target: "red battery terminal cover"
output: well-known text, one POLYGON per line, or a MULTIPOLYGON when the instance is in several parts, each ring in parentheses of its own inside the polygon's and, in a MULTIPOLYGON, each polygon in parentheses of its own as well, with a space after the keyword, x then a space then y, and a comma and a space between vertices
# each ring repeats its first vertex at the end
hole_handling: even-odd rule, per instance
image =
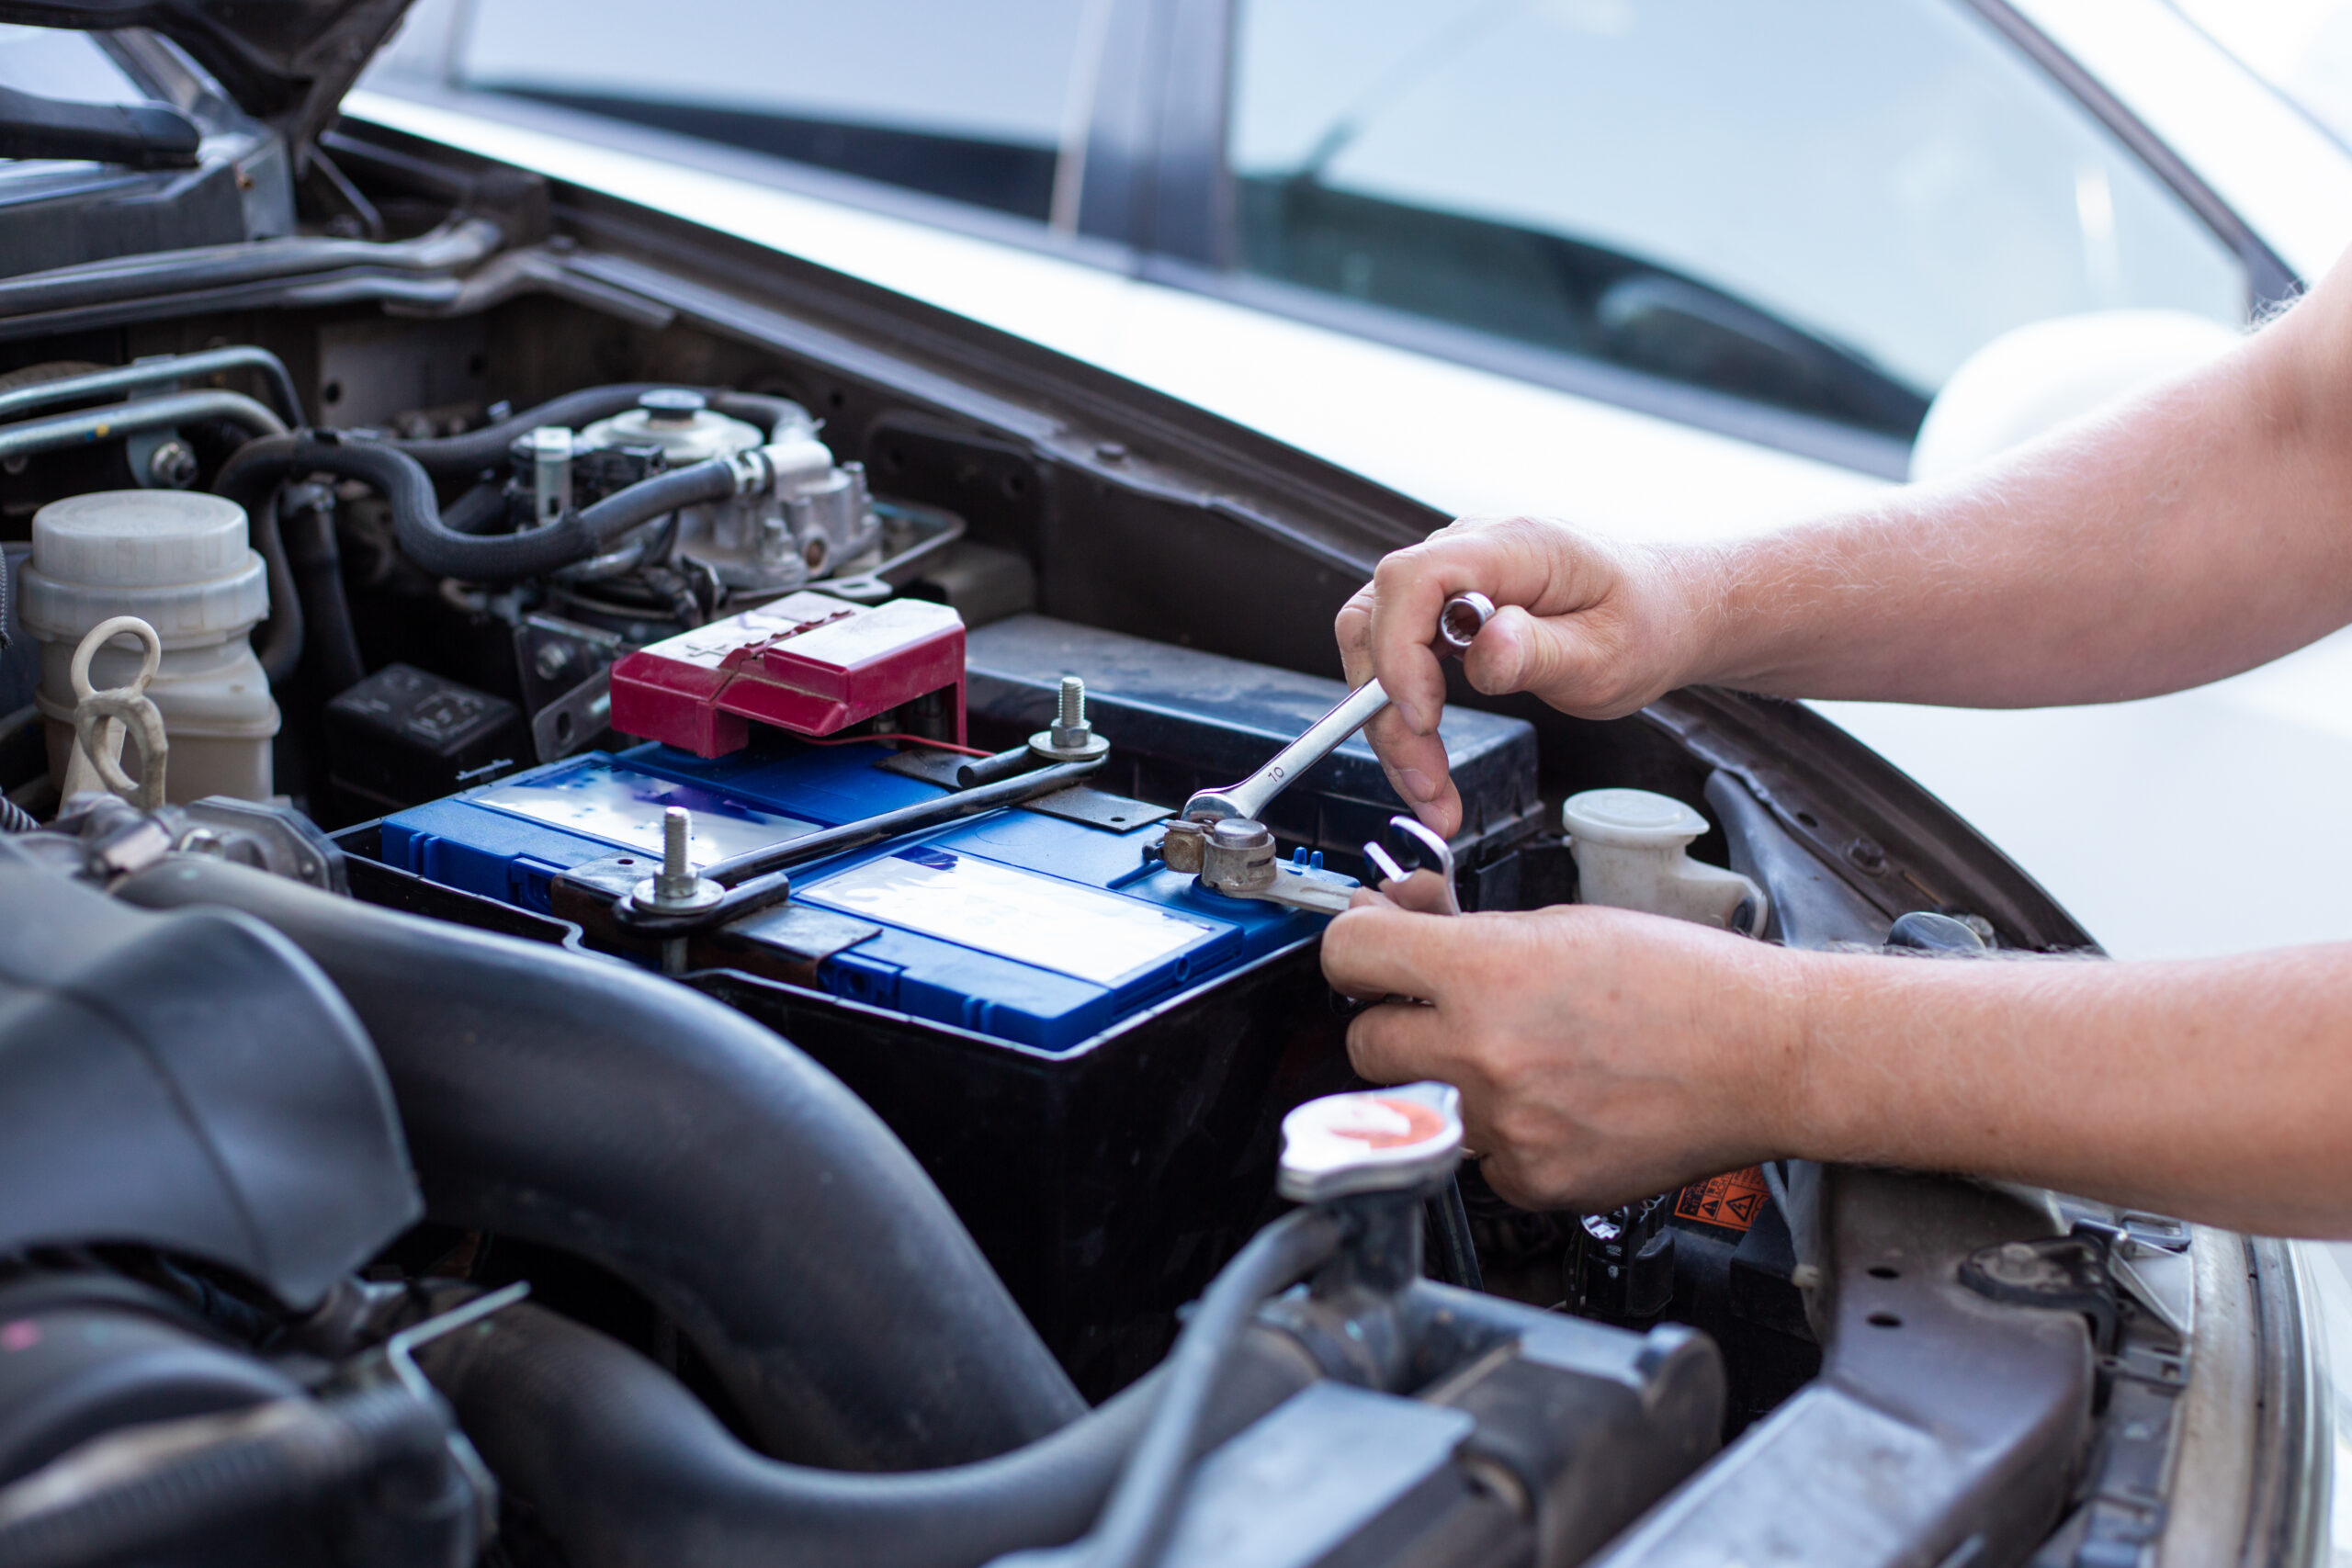
POLYGON ((806 590, 649 646, 621 658, 611 671, 611 719, 614 728, 712 758, 745 747, 753 722, 811 737, 831 736, 932 693, 953 689, 954 740, 965 741, 965 627, 956 610, 930 601, 900 599, 868 607, 806 590))

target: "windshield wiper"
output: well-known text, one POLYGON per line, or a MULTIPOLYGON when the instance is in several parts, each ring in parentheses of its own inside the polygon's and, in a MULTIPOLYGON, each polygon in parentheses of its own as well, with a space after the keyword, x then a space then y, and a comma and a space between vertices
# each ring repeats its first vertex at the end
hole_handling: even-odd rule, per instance
POLYGON ((92 104, 52 99, 0 85, 0 158, 88 160, 139 169, 192 167, 197 164, 200 133, 194 122, 175 108, 157 104, 92 104))

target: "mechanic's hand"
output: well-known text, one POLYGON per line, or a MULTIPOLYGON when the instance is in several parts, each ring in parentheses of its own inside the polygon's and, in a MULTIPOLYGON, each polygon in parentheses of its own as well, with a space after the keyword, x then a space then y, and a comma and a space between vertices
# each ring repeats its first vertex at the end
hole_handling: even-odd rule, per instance
POLYGON ((1448 917, 1411 912, 1367 891, 1325 931, 1321 961, 1331 985, 1352 997, 1419 997, 1373 1007, 1352 1021, 1347 1042, 1355 1069, 1376 1083, 1443 1080, 1461 1090, 1466 1139, 1491 1187, 1510 1201, 1531 1209, 1600 1210, 1770 1157, 1802 1152, 1796 1115, 1802 1076, 1796 973, 1786 952, 1690 923, 1594 906, 1448 917))
POLYGON ((1432 829, 1450 839, 1461 826, 1461 806, 1437 731, 1445 696, 1442 667, 1430 646, 1443 601, 1453 593, 1476 589, 1499 607, 1463 660, 1471 685, 1487 695, 1529 691, 1555 707, 1584 717, 1619 717, 1692 678, 1695 605, 1709 601, 1690 589, 1702 556, 1631 546, 1589 536, 1558 521, 1517 517, 1464 519, 1380 561, 1373 581, 1340 612, 1335 630, 1351 685, 1377 674, 1393 701, 1365 729, 1400 797, 1432 829))

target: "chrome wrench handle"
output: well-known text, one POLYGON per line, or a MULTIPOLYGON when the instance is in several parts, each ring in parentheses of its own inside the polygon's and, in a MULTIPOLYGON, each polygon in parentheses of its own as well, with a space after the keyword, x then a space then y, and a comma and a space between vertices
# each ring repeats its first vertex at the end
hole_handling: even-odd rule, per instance
MULTIPOLYGON (((1376 677, 1357 688, 1249 778, 1226 788, 1196 792, 1185 804, 1180 816, 1187 819, 1219 820, 1233 818, 1261 819, 1264 807, 1296 778, 1358 731, 1390 701, 1376 677)), ((1466 592, 1451 597, 1442 610, 1434 646, 1443 654, 1459 657, 1494 614, 1494 605, 1484 594, 1466 592)))
POLYGON ((1301 773, 1313 766, 1361 728, 1389 702, 1387 694, 1375 678, 1356 689, 1248 779, 1224 789, 1197 792, 1185 804, 1182 815, 1189 818, 1218 820, 1233 818, 1260 819, 1263 808, 1301 773))

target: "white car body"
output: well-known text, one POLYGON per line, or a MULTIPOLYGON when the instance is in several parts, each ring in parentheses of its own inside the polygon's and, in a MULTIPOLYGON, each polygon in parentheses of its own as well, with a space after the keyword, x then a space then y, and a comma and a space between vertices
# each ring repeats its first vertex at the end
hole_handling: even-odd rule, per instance
MULTIPOLYGON (((795 254, 1018 334, 1203 407, 1457 514, 1532 511, 1635 538, 1719 536, 1816 514, 1871 496, 1887 481, 1853 470, 1091 264, 1081 243, 1063 248, 1001 242, 741 176, 742 154, 643 135, 628 152, 574 134, 583 117, 431 82, 432 11, 421 7, 423 45, 391 54, 346 113, 602 190, 795 254)), ((1837 702, 1823 709, 1942 797, 2043 883, 2118 957, 2184 957, 2352 936, 2352 831, 2340 803, 2352 772, 2352 641, 2342 634, 2248 674, 2173 696, 2087 708, 1993 712, 1837 702)), ((2315 280, 2352 239, 2352 155, 2162 0, 2030 0, 2016 8, 2155 135, 2302 280, 2315 280)))

